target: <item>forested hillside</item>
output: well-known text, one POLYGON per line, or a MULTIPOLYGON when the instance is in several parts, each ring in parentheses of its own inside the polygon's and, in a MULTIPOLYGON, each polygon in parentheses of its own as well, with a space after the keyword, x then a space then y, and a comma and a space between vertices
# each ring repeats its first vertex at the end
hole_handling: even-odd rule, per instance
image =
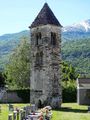
POLYGON ((23 37, 29 37, 29 31, 25 30, 27 31, 23 31, 18 33, 10 34, 6 34, 2 36, 0 36, 0 70, 4 70, 3 69, 6 63, 8 63, 9 57, 12 52, 20 42, 23 37))
MULTIPOLYGON (((87 75, 85 76, 90 77, 90 20, 86 20, 88 21, 84 21, 84 25, 83 22, 79 24, 76 25, 76 24, 72 26, 64 27, 62 31, 62 49, 61 47, 62 53, 62 58, 63 60, 69 62, 67 63, 72 63, 73 66, 77 68, 75 69, 82 75, 87 75), (87 29, 86 27, 87 24, 87 29)), ((19 33, 12 34, 8 34, 1 36, 0 37, 0 70, 3 70, 6 63, 8 63, 9 57, 10 55, 16 47, 20 42, 22 37, 28 37, 29 40, 30 34, 28 30, 25 31, 23 31, 19 33)))
POLYGON ((83 75, 87 75, 85 76, 90 77, 90 39, 79 39, 81 40, 70 41, 64 42, 62 45, 62 59, 70 63, 74 66, 75 66, 75 67, 78 72, 79 73, 83 75))

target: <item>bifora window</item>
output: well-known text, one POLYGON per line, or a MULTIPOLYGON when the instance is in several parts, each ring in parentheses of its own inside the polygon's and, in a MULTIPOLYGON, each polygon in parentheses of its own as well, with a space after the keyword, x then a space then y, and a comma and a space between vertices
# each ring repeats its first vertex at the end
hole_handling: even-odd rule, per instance
POLYGON ((36 34, 36 45, 39 45, 41 42, 41 33, 40 32, 36 34))
POLYGON ((56 44, 56 33, 51 32, 51 43, 54 47, 56 44))

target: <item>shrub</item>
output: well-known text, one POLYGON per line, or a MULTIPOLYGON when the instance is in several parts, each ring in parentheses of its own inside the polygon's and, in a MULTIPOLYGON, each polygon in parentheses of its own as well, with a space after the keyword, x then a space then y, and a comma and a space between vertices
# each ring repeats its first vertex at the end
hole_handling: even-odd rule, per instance
POLYGON ((69 80, 66 86, 65 83, 63 84, 62 91, 62 96, 63 102, 76 102, 77 96, 77 91, 75 81, 71 82, 69 80))

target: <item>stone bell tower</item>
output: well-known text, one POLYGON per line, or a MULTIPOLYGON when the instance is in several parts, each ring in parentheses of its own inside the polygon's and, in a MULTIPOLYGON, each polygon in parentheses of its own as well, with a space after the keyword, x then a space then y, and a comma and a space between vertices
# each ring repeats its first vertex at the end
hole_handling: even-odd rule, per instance
POLYGON ((46 2, 38 15, 30 27, 31 33, 31 60, 32 60, 31 64, 31 68, 30 87, 31 90, 30 95, 30 102, 35 104, 39 106, 37 107, 40 107, 44 105, 51 105, 53 109, 54 108, 59 108, 61 105, 62 98, 61 91, 61 78, 60 80, 61 73, 61 69, 60 65, 61 59, 61 25, 49 7, 47 3, 46 2))

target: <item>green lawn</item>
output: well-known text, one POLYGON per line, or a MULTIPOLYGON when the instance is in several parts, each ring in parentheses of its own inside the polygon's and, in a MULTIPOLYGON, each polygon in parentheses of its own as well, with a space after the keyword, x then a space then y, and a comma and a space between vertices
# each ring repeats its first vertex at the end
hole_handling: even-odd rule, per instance
MULTIPOLYGON (((62 108, 59 110, 53 110, 52 113, 53 111, 52 120, 90 120, 90 113, 87 112, 87 106, 80 106, 75 103, 64 103, 63 105, 62 103, 62 108)), ((1 104, 2 110, 0 114, 0 120, 8 120, 8 116, 9 112, 8 109, 8 105, 4 104, 1 104)), ((19 107, 24 106, 27 104, 14 104, 15 107, 19 106, 17 107, 21 108, 19 107)))
MULTIPOLYGON (((2 110, 0 113, 0 120, 8 120, 8 114, 12 113, 10 111, 9 113, 8 104, 2 104, 0 105, 2 110)), ((14 106, 14 110, 16 107, 20 108, 24 106, 26 106, 26 104, 13 104, 14 106)))
POLYGON ((57 110, 53 111, 53 115, 52 120, 90 120, 90 113, 87 112, 87 106, 80 106, 75 103, 65 103, 63 104, 62 105, 62 109, 57 111, 55 111, 57 110))

